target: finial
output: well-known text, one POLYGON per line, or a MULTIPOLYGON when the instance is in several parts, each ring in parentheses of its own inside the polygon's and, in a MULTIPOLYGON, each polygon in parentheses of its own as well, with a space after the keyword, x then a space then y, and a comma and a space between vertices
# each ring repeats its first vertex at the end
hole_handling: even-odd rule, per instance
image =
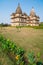
POLYGON ((34 8, 33 5, 32 8, 34 8))
POLYGON ((34 11, 34 7, 32 7, 32 11, 34 11))
POLYGON ((34 10, 34 7, 32 7, 32 10, 34 10))
POLYGON ((18 3, 18 6, 20 6, 20 3, 18 3))

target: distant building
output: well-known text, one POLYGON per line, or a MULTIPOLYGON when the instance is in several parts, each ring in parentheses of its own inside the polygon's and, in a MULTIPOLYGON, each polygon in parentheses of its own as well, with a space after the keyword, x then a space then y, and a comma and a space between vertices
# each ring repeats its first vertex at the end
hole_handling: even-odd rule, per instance
POLYGON ((21 9, 20 4, 18 4, 18 6, 14 14, 13 12, 11 15, 11 26, 29 26, 27 25, 34 26, 39 26, 39 18, 40 20, 39 15, 38 17, 34 11, 34 8, 32 8, 32 9, 29 16, 25 13, 23 13, 21 9))

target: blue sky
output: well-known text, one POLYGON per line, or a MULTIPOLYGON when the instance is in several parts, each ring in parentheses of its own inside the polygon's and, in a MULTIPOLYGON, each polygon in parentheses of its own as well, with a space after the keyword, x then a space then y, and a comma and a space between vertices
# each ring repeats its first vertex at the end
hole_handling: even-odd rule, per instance
POLYGON ((19 2, 21 7, 21 8, 23 12, 26 12, 29 16, 30 10, 31 12, 32 7, 34 7, 36 14, 40 16, 40 21, 43 21, 43 0, 0 0, 0 23, 10 23, 11 19, 10 20, 10 15, 14 12, 15 12, 16 9, 18 5, 19 2))

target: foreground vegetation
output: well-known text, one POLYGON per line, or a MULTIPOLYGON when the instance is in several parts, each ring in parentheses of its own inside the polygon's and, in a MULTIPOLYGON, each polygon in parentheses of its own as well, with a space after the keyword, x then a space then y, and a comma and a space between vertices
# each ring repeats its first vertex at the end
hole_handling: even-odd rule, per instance
POLYGON ((37 58, 35 56, 33 52, 34 51, 30 52, 29 51, 28 58, 25 56, 25 52, 24 49, 18 46, 13 42, 12 43, 9 39, 5 39, 1 34, 0 36, 0 43, 1 41, 0 45, 3 51, 4 52, 14 61, 14 65, 42 65, 41 61, 40 60, 40 52, 38 53, 37 58), (26 61, 26 59, 27 59, 27 60, 26 61))

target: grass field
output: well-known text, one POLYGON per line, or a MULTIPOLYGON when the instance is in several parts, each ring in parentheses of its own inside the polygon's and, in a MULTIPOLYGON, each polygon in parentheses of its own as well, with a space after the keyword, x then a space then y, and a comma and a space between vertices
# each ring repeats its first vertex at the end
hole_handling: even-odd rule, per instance
POLYGON ((0 27, 0 34, 4 34, 2 35, 6 38, 8 38, 12 41, 13 41, 18 45, 22 47, 26 50, 26 56, 29 50, 36 52, 35 53, 36 55, 38 51, 39 52, 41 53, 41 59, 43 62, 43 29, 39 29, 27 28, 21 28, 21 29, 13 27, 0 27))

